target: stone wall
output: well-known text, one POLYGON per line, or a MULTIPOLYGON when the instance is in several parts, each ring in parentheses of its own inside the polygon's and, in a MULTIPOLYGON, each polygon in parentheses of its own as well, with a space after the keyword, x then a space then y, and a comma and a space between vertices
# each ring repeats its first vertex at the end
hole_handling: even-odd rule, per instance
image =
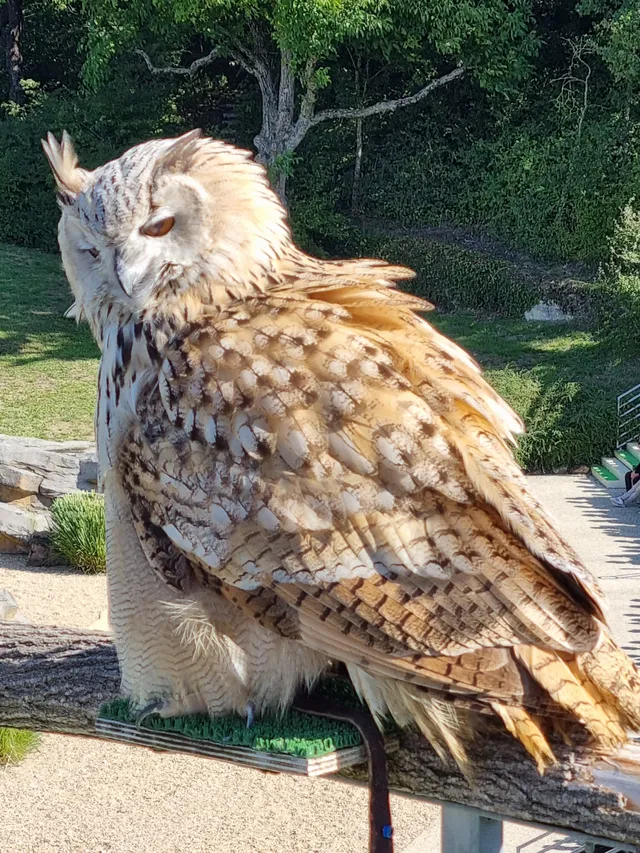
POLYGON ((95 445, 91 442, 75 441, 59 442, 30 438, 0 435, 0 553, 15 552, 28 553, 33 539, 49 530, 50 522, 49 508, 54 499, 74 490, 95 490, 97 486, 97 463, 95 445))

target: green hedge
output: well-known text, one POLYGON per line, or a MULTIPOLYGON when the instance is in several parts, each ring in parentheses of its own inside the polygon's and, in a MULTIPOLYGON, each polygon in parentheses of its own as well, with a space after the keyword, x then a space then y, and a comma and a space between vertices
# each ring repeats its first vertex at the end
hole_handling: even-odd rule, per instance
POLYGON ((115 81, 98 93, 86 96, 40 95, 40 101, 24 114, 10 117, 0 122, 0 242, 53 251, 57 251, 57 227, 59 216, 52 178, 39 141, 50 131, 59 136, 64 128, 70 133, 76 144, 82 167, 93 168, 118 155, 129 146, 155 136, 179 133, 184 127, 169 105, 165 104, 161 89, 152 84, 147 86, 158 95, 157 100, 150 97, 141 98, 134 84, 115 81))
POLYGON ((416 279, 405 283, 403 287, 431 301, 439 309, 448 312, 463 308, 508 317, 522 317, 524 313, 539 301, 539 293, 533 283, 520 274, 516 265, 507 261, 488 258, 479 252, 425 238, 404 236, 378 236, 352 231, 342 239, 322 240, 322 244, 332 255, 347 256, 375 257, 413 268, 417 274, 416 279))

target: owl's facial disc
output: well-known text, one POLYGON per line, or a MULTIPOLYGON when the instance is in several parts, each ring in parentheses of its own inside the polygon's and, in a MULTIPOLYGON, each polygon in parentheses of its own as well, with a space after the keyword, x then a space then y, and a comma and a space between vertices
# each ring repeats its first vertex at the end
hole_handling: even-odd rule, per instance
POLYGON ((187 269, 193 271, 204 253, 201 211, 207 200, 202 197, 203 193, 188 177, 173 175, 171 181, 157 180, 152 185, 129 180, 119 167, 114 178, 112 163, 95 172, 95 178, 76 199, 62 217, 71 221, 68 227, 70 245, 64 260, 68 273, 70 267, 78 268, 69 275, 90 284, 96 278, 100 279, 102 294, 136 312, 143 309, 160 290, 187 269), (105 206, 105 196, 119 179, 117 190, 109 207, 105 206))
POLYGON ((175 139, 153 140, 137 146, 91 173, 80 169, 67 134, 59 145, 50 135, 43 144, 56 180, 61 211, 60 241, 64 265, 83 316, 98 318, 105 304, 135 313, 179 299, 186 290, 205 294, 208 300, 238 298, 269 287, 276 264, 292 242, 284 210, 270 186, 265 172, 247 153, 219 141, 201 138, 196 131, 175 139))

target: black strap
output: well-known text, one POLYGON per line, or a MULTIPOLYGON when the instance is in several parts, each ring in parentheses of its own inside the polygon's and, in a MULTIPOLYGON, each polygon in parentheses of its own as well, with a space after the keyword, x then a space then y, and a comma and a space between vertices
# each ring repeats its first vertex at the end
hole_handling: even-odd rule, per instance
POLYGON ((348 722, 354 725, 360 733, 367 749, 369 761, 369 853, 393 853, 393 832, 390 806, 386 755, 384 739, 373 718, 365 709, 350 709, 331 702, 322 697, 311 696, 305 693, 301 693, 296 696, 293 704, 296 709, 310 714, 348 722))

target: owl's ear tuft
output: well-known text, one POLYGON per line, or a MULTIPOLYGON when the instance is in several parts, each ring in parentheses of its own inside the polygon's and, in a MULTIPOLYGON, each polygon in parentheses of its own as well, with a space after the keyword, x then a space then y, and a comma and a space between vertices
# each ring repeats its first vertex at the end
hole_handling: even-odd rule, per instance
POLYGON ((73 203, 75 197, 85 186, 88 173, 78 166, 78 159, 69 134, 64 130, 59 144, 52 133, 48 132, 46 140, 42 140, 42 146, 56 181, 58 191, 57 196, 59 203, 64 206, 73 203))
POLYGON ((162 171, 177 172, 188 172, 193 162, 201 143, 202 129, 194 129, 175 139, 160 156, 157 161, 153 170, 154 178, 162 171))

